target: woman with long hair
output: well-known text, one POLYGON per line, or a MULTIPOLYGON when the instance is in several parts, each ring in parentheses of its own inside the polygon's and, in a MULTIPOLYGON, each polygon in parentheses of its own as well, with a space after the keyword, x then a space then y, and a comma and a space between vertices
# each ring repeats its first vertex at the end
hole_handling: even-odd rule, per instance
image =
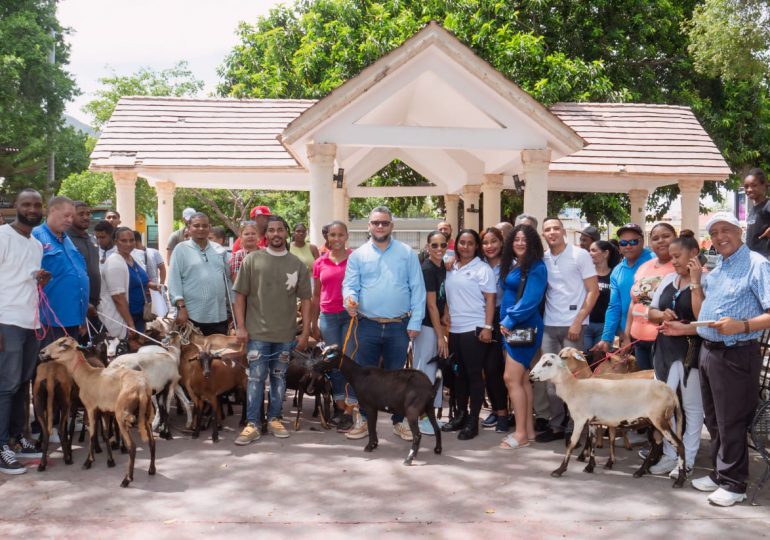
POLYGON ((458 414, 441 428, 445 431, 459 431, 458 440, 470 440, 478 435, 479 416, 484 396, 483 363, 493 340, 492 326, 495 308, 496 284, 493 269, 481 259, 481 240, 477 232, 471 229, 463 229, 458 232, 455 242, 456 259, 447 275, 445 284, 450 332, 449 337, 449 348, 460 368, 454 378, 454 388, 458 414), (470 413, 467 409, 470 401, 470 413))
POLYGON ((599 296, 589 316, 589 324, 584 327, 583 339, 584 343, 583 351, 588 351, 601 340, 606 314, 610 299, 610 276, 613 268, 623 259, 614 244, 601 240, 592 243, 589 248, 589 252, 597 273, 599 288, 599 296))
POLYGON ((493 429, 500 433, 507 433, 510 427, 508 412, 508 397, 503 375, 505 366, 502 346, 499 345, 501 338, 499 327, 499 309, 502 299, 502 290, 500 282, 500 273, 503 243, 503 236, 501 231, 494 227, 490 227, 483 231, 481 235, 483 259, 493 270, 497 287, 496 304, 493 322, 493 339, 498 345, 489 348, 488 353, 484 360, 483 369, 487 393, 491 406, 492 411, 482 423, 482 427, 493 429))
MULTIPOLYGON (((689 323, 697 320, 704 297, 701 285, 702 266, 699 258, 700 246, 691 231, 682 231, 681 235, 670 243, 669 250, 674 271, 663 278, 653 298, 648 315, 650 322, 661 325, 655 344, 653 360, 656 378, 667 383, 672 389, 680 391, 685 420, 683 440, 685 451, 686 472, 691 472, 700 444, 700 436, 704 418, 704 412, 700 384, 698 361, 701 341, 694 326, 689 323)), ((670 443, 664 442, 664 454, 659 462, 650 469, 653 474, 664 474, 677 470, 677 455, 670 443)))
POLYGON ((259 236, 257 223, 254 221, 243 221, 239 228, 240 249, 232 253, 230 261, 231 280, 234 284, 240 268, 246 256, 250 253, 258 249, 259 236))
POLYGON ((306 225, 302 223, 299 223, 294 226, 292 241, 290 245, 290 249, 291 253, 298 257, 308 268, 311 272, 315 261, 320 255, 318 248, 314 245, 306 241, 308 231, 306 225))
POLYGON ((641 265, 637 270, 634 276, 634 282, 631 288, 631 296, 624 337, 624 344, 634 343, 634 352, 637 364, 641 370, 653 369, 653 346, 658 335, 658 325, 648 320, 647 314, 653 297, 663 277, 674 272, 668 245, 677 237, 675 229, 669 223, 657 223, 650 232, 650 245, 655 257, 641 265))
POLYGON ((504 378, 513 407, 516 421, 515 431, 504 438, 500 446, 506 449, 515 449, 527 446, 535 436, 533 416, 533 391, 529 379, 529 367, 542 342, 543 322, 540 307, 544 297, 547 284, 547 270, 543 259, 544 253, 542 241, 534 228, 520 224, 508 236, 504 244, 501 263, 501 278, 503 297, 500 309, 500 329, 504 339, 505 361, 504 378), (509 342, 507 338, 514 329, 534 329, 534 338, 531 343, 509 342))

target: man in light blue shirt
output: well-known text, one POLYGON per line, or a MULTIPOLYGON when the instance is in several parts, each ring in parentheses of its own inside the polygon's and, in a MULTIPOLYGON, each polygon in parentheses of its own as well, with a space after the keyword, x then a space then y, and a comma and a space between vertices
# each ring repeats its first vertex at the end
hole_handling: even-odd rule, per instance
POLYGON ((760 254, 749 250, 741 240, 742 232, 740 224, 734 215, 725 212, 715 214, 709 221, 706 228, 719 255, 715 269, 703 277, 704 299, 698 317, 699 322, 715 321, 696 330, 704 340, 699 357, 702 395, 706 426, 710 434, 713 471, 707 476, 693 480, 692 487, 705 492, 712 492, 708 498, 710 503, 720 506, 731 506, 745 500, 749 468, 749 460, 746 434, 758 403, 760 370, 762 365, 762 356, 758 339, 764 329, 770 328, 770 261, 760 254))
MULTIPOLYGON (((378 366, 382 356, 384 369, 395 370, 404 368, 409 341, 419 334, 425 312, 426 292, 421 267, 417 256, 408 245, 392 238, 393 224, 391 210, 381 205, 371 211, 369 218, 370 241, 353 252, 348 259, 342 291, 344 304, 351 317, 358 317, 354 338, 349 339, 346 355, 352 354, 357 341, 357 348, 354 360, 362 366, 378 366)), ((358 439, 368 436, 367 423, 357 418, 353 429, 347 433, 347 438, 358 439)), ((411 441, 411 432, 400 422, 401 418, 393 417, 396 433, 406 439, 411 441)), ((350 388, 348 402, 355 402, 355 393, 350 388)))

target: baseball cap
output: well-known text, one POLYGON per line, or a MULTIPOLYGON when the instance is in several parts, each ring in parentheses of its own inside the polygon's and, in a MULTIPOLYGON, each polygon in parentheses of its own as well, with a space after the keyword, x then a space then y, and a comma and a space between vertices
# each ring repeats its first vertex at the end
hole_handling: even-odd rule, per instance
POLYGON ((183 210, 182 215, 184 220, 187 221, 191 218, 192 215, 196 213, 196 209, 188 207, 183 210))
POLYGON ((272 215, 270 208, 267 206, 256 206, 251 210, 250 215, 252 219, 260 215, 272 215))
POLYGON ((581 235, 585 235, 589 237, 594 241, 598 241, 601 237, 599 231, 596 227, 592 226, 587 226, 582 232, 581 230, 581 235))
POLYGON ((708 221, 706 225, 706 230, 709 231, 713 225, 719 222, 725 222, 740 228, 740 222, 733 213, 727 212, 718 212, 713 215, 708 221))
POLYGON ((620 227, 617 231, 617 236, 619 236, 625 232, 633 232, 643 238, 644 237, 644 233, 642 229, 639 225, 632 223, 628 223, 620 227))

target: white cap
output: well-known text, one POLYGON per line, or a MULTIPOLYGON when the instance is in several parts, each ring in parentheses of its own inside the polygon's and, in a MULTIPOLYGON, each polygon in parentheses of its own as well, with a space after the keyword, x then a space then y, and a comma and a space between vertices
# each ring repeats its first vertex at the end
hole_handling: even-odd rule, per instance
POLYGON ((711 217, 708 221, 706 225, 706 230, 710 232, 711 227, 719 222, 725 222, 740 228, 740 223, 736 216, 729 212, 718 212, 711 217))
POLYGON ((193 208, 188 208, 190 207, 183 209, 182 215, 184 220, 187 221, 191 218, 192 215, 196 213, 196 210, 193 208))

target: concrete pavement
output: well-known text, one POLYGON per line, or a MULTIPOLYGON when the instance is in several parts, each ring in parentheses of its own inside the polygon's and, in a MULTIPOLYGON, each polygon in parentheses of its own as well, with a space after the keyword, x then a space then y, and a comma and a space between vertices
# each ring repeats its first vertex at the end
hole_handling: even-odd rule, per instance
MULTIPOLYGON (((389 420, 381 415, 378 425, 380 445, 371 455, 361 451, 367 440, 348 441, 339 433, 322 431, 314 419, 310 419, 308 402, 300 431, 281 441, 269 435, 247 447, 235 447, 237 417, 228 418, 219 443, 213 445, 209 435, 196 441, 176 428, 173 441, 158 440, 157 476, 147 476, 149 456, 145 445, 138 451, 134 483, 127 489, 119 488, 128 456, 118 454, 116 468, 107 468, 105 454, 99 454, 92 470, 80 470, 86 450, 75 449, 75 465, 65 466, 58 451, 43 474, 33 469, 19 477, 0 476, 0 534, 12 537, 88 538, 93 537, 128 538, 237 537, 257 535, 261 538, 375 537, 494 538, 630 537, 641 533, 648 537, 746 538, 770 535, 770 486, 759 497, 760 506, 741 505, 728 509, 713 507, 689 485, 676 491, 667 477, 631 478, 640 461, 635 453, 618 448, 619 460, 613 472, 602 469, 608 448, 598 451, 599 466, 593 475, 582 472, 583 464, 573 460, 563 478, 555 479, 548 474, 559 465, 564 447, 561 441, 508 451, 497 448, 501 436, 488 430, 472 441, 458 441, 455 434, 444 434, 444 454, 433 454, 434 437, 425 437, 414 467, 401 465, 410 445, 393 434, 389 420)), ((704 439, 695 474, 703 475, 708 441, 704 439)), ((764 465, 752 458, 752 478, 757 478, 764 465)), ((181 426, 181 416, 172 419, 181 426)))

